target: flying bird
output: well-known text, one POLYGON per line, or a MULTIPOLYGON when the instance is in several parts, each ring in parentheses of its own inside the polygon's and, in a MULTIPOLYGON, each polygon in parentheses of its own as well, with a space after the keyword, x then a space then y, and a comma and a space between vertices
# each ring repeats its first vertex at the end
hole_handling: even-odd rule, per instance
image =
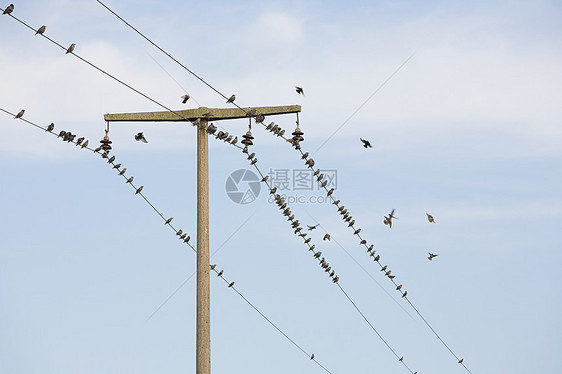
POLYGON ((360 139, 363 144, 364 148, 372 148, 372 146, 369 141, 361 138, 360 139))
POLYGON ((14 8, 14 6, 15 5, 11 4, 4 10, 3 14, 7 14, 9 15, 13 12, 14 8))
POLYGON ((312 225, 306 225, 308 226, 308 230, 310 231, 315 229, 320 225, 318 224, 314 225, 310 226, 312 225))
POLYGON ((147 141, 143 134, 143 132, 139 132, 139 133, 135 135, 135 139, 136 141, 140 141, 144 143, 147 143, 147 141))
POLYGON ((15 117, 15 119, 21 118, 23 115, 25 111, 23 108, 15 117))
POLYGON ((426 213, 428 220, 431 223, 435 223, 434 217, 430 214, 426 213))
POLYGON ((428 252, 429 255, 428 258, 431 262, 433 259, 434 258, 438 256, 438 254, 435 254, 428 252))
POLYGON ((304 97, 304 91, 302 87, 295 86, 296 91, 298 94, 302 94, 304 97))
POLYGON ((42 35, 45 31, 46 30, 46 26, 44 25, 42 26, 37 30, 35 35, 40 34, 42 35))
POLYGON ((190 96, 186 94, 186 95, 181 96, 182 100, 183 105, 184 104, 189 100, 190 96))
POLYGON ((74 51, 76 44, 72 43, 68 48, 65 54, 72 53, 74 51))
POLYGON ((46 132, 51 132, 54 128, 55 127, 54 123, 52 123, 47 127, 46 132))
POLYGON ((228 98, 227 103, 234 103, 234 102, 236 98, 236 97, 234 94, 232 95, 228 98))

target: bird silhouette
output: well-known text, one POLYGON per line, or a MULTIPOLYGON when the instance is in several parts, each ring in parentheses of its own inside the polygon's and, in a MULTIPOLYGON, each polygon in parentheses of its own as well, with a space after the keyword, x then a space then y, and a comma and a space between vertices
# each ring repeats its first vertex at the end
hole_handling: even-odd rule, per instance
POLYGON ((298 94, 302 94, 304 97, 304 91, 302 87, 295 86, 296 91, 298 94))
POLYGON ((87 139, 82 145, 81 148, 83 148, 87 147, 89 142, 88 141, 87 139))
POLYGON ((189 100, 190 96, 186 94, 186 95, 181 96, 182 100, 183 105, 184 104, 189 100))
POLYGON ((10 15, 13 11, 14 9, 14 5, 13 4, 9 4, 9 6, 3 11, 3 15, 4 14, 10 15))
POLYGON ((360 139, 363 144, 364 148, 372 148, 372 146, 369 141, 361 138, 360 139))
POLYGON ((430 214, 426 213, 428 220, 431 223, 435 223, 434 217, 430 214))
POLYGON ((235 283, 234 281, 232 282, 228 285, 229 288, 233 286, 235 283))
POLYGON ((141 186, 136 190, 135 194, 139 194, 142 190, 144 187, 145 186, 141 186))
POLYGON ((326 233, 323 238, 323 240, 330 240, 330 234, 326 233))
POLYGON ((23 115, 25 111, 23 108, 17 115, 16 113, 15 119, 21 118, 23 115))
POLYGON ((134 177, 132 176, 125 182, 128 183, 132 183, 132 182, 134 179, 134 177))
POLYGON ((119 173, 118 175, 124 175, 125 171, 126 173, 127 168, 123 168, 119 173))
POLYGON ((227 103, 234 103, 234 102, 236 98, 236 97, 234 94, 232 95, 228 98, 227 103))
POLYGON ((54 128, 55 127, 54 123, 52 123, 49 125, 48 126, 46 130, 46 132, 51 132, 54 128))
POLYGON ((139 133, 135 135, 135 139, 136 141, 140 141, 144 143, 147 143, 147 141, 143 134, 143 132, 139 132, 139 133))
POLYGON ((46 26, 45 25, 41 26, 36 32, 35 35, 40 34, 42 35, 45 31, 46 30, 46 26))
POLYGON ((306 225, 308 226, 308 230, 310 231, 315 229, 320 225, 318 224, 314 225, 310 226, 312 225, 306 225))
POLYGON ((76 44, 72 43, 68 48, 65 54, 72 53, 74 51, 76 44))
POLYGON ((438 254, 435 254, 428 252, 429 255, 428 258, 431 262, 433 259, 434 258, 438 256, 438 254))
POLYGON ((165 221, 165 223, 166 225, 171 223, 171 222, 173 219, 173 217, 171 217, 165 221))
POLYGON ((464 360, 462 357, 458 362, 460 364, 462 364, 464 360))
POLYGON ((224 272, 222 269, 217 275, 218 277, 222 276, 222 275, 224 272))

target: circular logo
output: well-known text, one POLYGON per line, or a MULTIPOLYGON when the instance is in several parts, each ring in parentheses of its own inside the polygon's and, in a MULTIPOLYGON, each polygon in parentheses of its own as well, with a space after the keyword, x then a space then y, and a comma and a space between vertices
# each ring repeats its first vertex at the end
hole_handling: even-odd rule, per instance
POLYGON ((248 204, 253 202, 259 195, 261 187, 260 183, 260 179, 253 171, 246 169, 240 169, 231 173, 226 180, 225 190, 229 198, 234 202, 238 204, 248 204))

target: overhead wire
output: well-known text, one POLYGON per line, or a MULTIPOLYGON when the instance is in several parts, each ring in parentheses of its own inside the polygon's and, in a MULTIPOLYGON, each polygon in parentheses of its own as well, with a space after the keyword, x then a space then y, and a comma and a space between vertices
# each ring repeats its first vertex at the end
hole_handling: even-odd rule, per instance
MULTIPOLYGON (((241 292, 233 287, 234 282, 228 282, 229 287, 234 289, 237 294, 254 310, 279 332, 292 344, 295 346, 308 357, 310 358, 310 354, 291 338, 280 328, 251 302, 247 298, 243 296, 241 292)), ((136 187, 133 183, 133 177, 128 177, 123 173, 120 172, 119 175, 123 176, 136 192, 134 193, 141 196, 149 205, 165 222, 178 236, 182 230, 176 230, 171 223, 172 217, 166 219, 164 215, 156 208, 140 190, 144 186, 136 187)), ((53 135, 57 136, 56 134, 49 131, 46 128, 39 125, 20 116, 18 119, 26 123, 53 135)), ((87 146, 85 146, 80 149, 85 148, 99 154, 104 158, 108 158, 108 152, 102 152, 87 146)), ((196 254, 197 252, 196 248, 189 242, 189 236, 186 236, 183 242, 189 246, 196 254)), ((312 359, 316 364, 328 373, 331 374, 331 372, 315 359, 312 359)), ((16 118, 16 114, 13 113, 0 107, 0 111, 16 118)), ((222 276, 223 272, 219 274, 216 270, 216 265, 209 265, 211 269, 215 271, 225 281, 227 280, 222 276)), ((113 159, 113 161, 109 162, 115 169, 119 170, 116 166, 113 159)), ((73 140, 69 140, 68 143, 77 144, 73 140)), ((127 169, 125 168, 120 170, 122 171, 127 169)), ((189 279, 184 282, 185 284, 189 279)))
MULTIPOLYGON (((224 94, 183 64, 141 32, 120 16, 100 0, 95 0, 99 3, 111 13, 133 30, 146 40, 152 45, 163 53, 215 92, 225 99, 229 99, 224 94)), ((414 56, 415 52, 407 58, 367 99, 358 107, 346 121, 339 126, 336 130, 317 150, 313 152, 313 154, 326 144, 357 112, 393 78, 409 61, 414 56)), ((413 308, 430 329, 453 355, 458 361, 458 356, 445 344, 443 340, 429 324, 417 309, 413 308)), ((234 106, 248 113, 236 103, 232 102, 234 106)), ((294 147, 303 155, 305 155, 299 147, 294 147)), ((407 298, 407 292, 403 292, 403 298, 407 298)), ((282 135, 276 134, 286 140, 289 140, 282 135)), ((354 224, 349 226, 355 231, 354 224)), ((466 366, 461 362, 467 371, 470 372, 466 366)), ((363 243, 362 237, 357 234, 363 243)), ((262 121, 261 123, 265 128, 266 126, 262 121)), ((391 278, 391 279, 396 287, 397 285, 391 278)), ((332 196, 332 201, 337 201, 333 198, 332 196)), ((381 267, 384 265, 378 263, 381 267)), ((412 303, 407 299, 410 304, 412 303)))
MULTIPOLYGON (((188 118, 162 104, 136 89, 119 79, 102 69, 83 58, 73 52, 68 52, 87 64, 140 95, 168 111, 187 121, 191 121, 188 118)), ((108 7, 100 1, 95 0, 126 24, 166 55, 185 69, 221 96, 226 99, 228 98, 211 85, 182 64, 161 48, 139 31, 114 12, 108 7)), ((413 309, 419 314, 422 319, 430 328, 443 344, 447 347, 454 357, 458 359, 458 356, 445 344, 443 340, 423 317, 419 311, 415 308, 413 309)), ((35 31, 35 29, 11 14, 8 15, 33 31, 35 31)), ((66 48, 52 39, 43 34, 39 34, 42 36, 64 50, 66 50, 66 48)), ((153 207, 153 209, 164 218, 149 201, 146 202, 153 207)), ((233 103, 238 108, 249 114, 246 110, 242 108, 237 104, 233 103)), ((302 154, 304 154, 300 148, 301 147, 294 147, 302 154)), ((402 296, 406 299, 406 291, 402 296)), ((284 136, 277 134, 284 139, 287 140, 284 136)), ((348 225, 351 227, 355 230, 354 225, 348 225)), ((364 240, 357 234, 363 243, 364 240)), ((243 147, 235 145, 238 149, 243 147)), ((331 200, 335 201, 333 195, 331 200)), ((266 126, 262 121, 262 126, 266 126)), ((409 304, 414 305, 408 300, 409 304)), ((463 363, 463 366, 469 371, 463 363)), ((392 280, 395 285, 397 284, 392 280)), ((378 264, 382 267, 382 264, 378 264)), ((402 65, 403 66, 408 60, 402 65)))

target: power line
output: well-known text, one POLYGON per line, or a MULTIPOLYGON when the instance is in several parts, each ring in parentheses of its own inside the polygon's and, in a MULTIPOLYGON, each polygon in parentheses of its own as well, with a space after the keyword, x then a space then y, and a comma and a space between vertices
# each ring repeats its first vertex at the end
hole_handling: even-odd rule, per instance
MULTIPOLYGON (((126 171, 126 167, 120 171, 119 175, 123 176, 127 180, 127 184, 131 185, 135 191, 135 194, 139 194, 160 217, 165 220, 165 224, 171 227, 178 236, 182 233, 182 230, 176 230, 171 224, 172 219, 171 217, 167 219, 162 214, 142 193, 142 186, 137 188, 133 183, 133 177, 127 177, 123 171, 126 171)), ((261 316, 288 340, 306 355, 310 357, 308 353, 265 315, 239 291, 235 289, 236 293, 257 312, 261 316)), ((45 128, 21 117, 19 119, 39 129, 56 136, 45 128)), ((184 233, 180 238, 181 239, 184 234, 186 238, 182 240, 186 244, 196 253, 197 251, 189 241, 191 238, 184 233)), ((82 147, 93 151, 94 153, 101 154, 103 158, 108 158, 108 153, 92 149, 86 146, 87 147, 82 147)), ((115 169, 119 170, 119 169, 114 162, 114 157, 112 156, 113 160, 109 159, 108 163, 112 165, 115 169)), ((13 113, 2 108, 0 108, 1 111, 14 117, 17 117, 13 113)), ((314 360, 316 364, 330 374, 332 373, 317 361, 314 360)), ((216 265, 210 265, 213 270, 222 278, 222 271, 219 275, 215 268, 216 265)), ((228 283, 229 287, 233 288, 234 282, 228 283)), ((75 144, 74 140, 70 140, 67 142, 75 144)), ((183 284, 175 291, 177 292, 183 285, 183 284)), ((184 283, 185 283, 190 279, 188 278, 184 283)), ((174 295, 172 294, 169 298, 170 298, 174 295)))

